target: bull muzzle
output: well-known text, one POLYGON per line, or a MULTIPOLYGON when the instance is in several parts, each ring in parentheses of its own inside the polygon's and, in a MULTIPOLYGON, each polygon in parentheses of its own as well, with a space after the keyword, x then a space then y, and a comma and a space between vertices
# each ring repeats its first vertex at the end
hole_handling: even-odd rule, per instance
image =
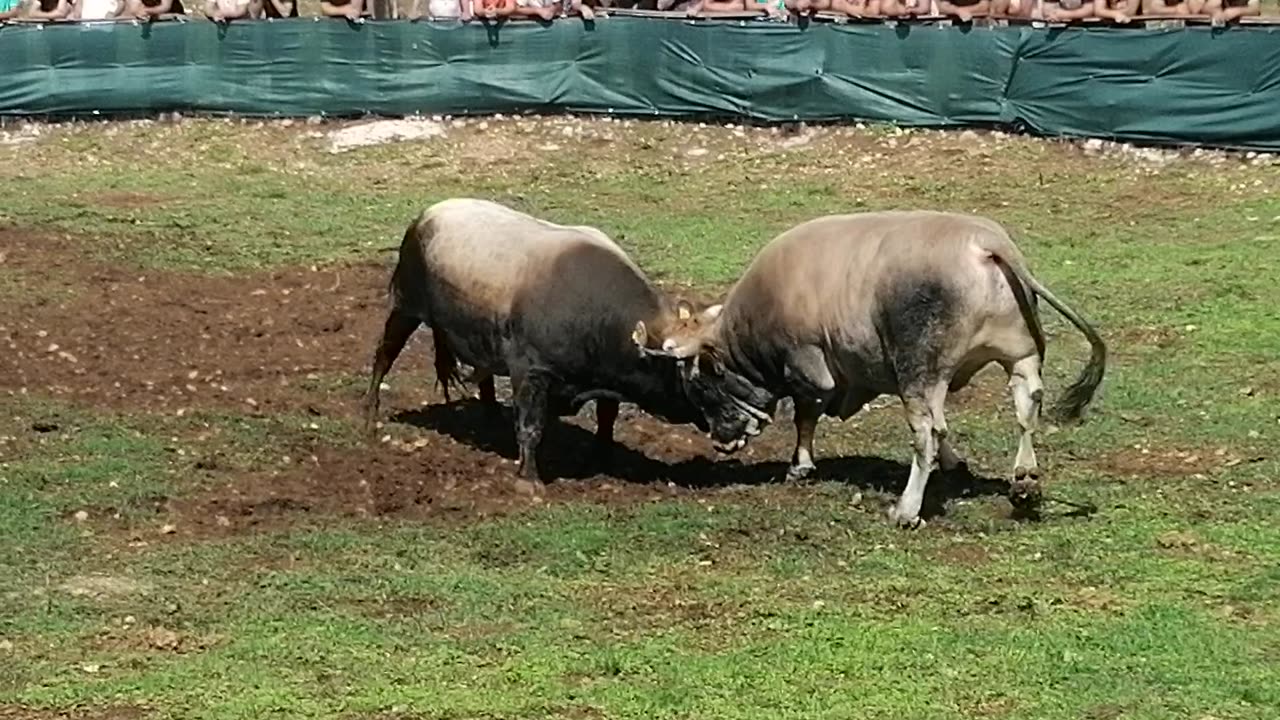
POLYGON ((748 416, 743 435, 728 442, 720 442, 713 439, 713 448, 720 453, 728 455, 735 453, 745 447, 748 443, 749 439, 760 435, 765 427, 771 423, 772 419, 770 415, 734 397, 733 402, 738 409, 748 416))

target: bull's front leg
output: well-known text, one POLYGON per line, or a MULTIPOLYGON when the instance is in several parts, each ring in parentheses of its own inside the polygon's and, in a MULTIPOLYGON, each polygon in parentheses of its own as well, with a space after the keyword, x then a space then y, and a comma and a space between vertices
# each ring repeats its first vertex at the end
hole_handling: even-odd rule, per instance
POLYGON ((784 368, 784 379, 791 388, 794 400, 797 443, 787 475, 787 480, 799 480, 809 475, 815 468, 813 457, 813 440, 817 424, 822 412, 823 402, 812 398, 829 398, 835 387, 835 380, 827 366, 825 356, 819 346, 807 345, 792 349, 788 354, 784 368))
POLYGON ((601 398, 596 400, 595 409, 597 428, 595 442, 595 461, 601 465, 606 465, 611 461, 614 444, 614 430, 620 407, 619 400, 608 398, 601 398))
POLYGON ((535 491, 541 491, 544 487, 539 477, 536 457, 548 417, 548 390, 551 379, 546 375, 536 371, 531 371, 518 380, 513 376, 514 393, 513 398, 516 409, 516 420, 515 431, 519 455, 519 476, 532 485, 535 491))
POLYGON ((804 399, 797 397, 794 401, 794 418, 797 434, 796 446, 785 478, 789 481, 797 481, 806 478, 816 467, 813 458, 813 442, 817 424, 821 414, 821 402, 810 399, 804 399))

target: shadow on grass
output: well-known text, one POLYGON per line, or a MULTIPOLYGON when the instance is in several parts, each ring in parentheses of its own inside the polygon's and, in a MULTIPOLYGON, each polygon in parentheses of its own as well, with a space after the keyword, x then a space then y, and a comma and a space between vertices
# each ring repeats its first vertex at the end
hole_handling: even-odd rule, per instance
MULTIPOLYGON (((643 484, 668 481, 689 489, 704 489, 738 485, 784 484, 788 464, 780 460, 746 464, 737 459, 701 457, 672 464, 654 459, 620 443, 614 444, 607 459, 600 457, 593 432, 561 422, 550 422, 547 427, 538 457, 543 480, 588 478, 604 474, 626 482, 643 484)), ((389 420, 444 434, 461 443, 511 459, 518 457, 510 408, 503 406, 495 410, 473 398, 396 413, 389 420)), ((806 482, 816 479, 842 482, 865 491, 895 497, 905 488, 910 466, 882 458, 853 456, 817 460, 817 469, 806 482)), ((928 487, 922 517, 942 516, 946 504, 952 500, 985 497, 1008 497, 1011 487, 1007 480, 977 476, 964 465, 956 471, 934 476, 928 487)))

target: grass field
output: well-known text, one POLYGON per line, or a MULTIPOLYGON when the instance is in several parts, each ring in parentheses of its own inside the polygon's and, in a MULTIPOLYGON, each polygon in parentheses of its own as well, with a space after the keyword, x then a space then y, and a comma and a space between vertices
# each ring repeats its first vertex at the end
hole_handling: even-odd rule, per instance
MULTIPOLYGON (((34 143, 0 147, 0 704, 0 718, 922 718, 1269 720, 1280 716, 1280 361, 1280 205, 1276 166, 1235 157, 1151 158, 1015 137, 845 128, 786 134, 771 130, 572 120, 499 119, 449 126, 445 138, 328 153, 324 125, 198 121, 46 127, 34 143), (715 460, 704 437, 633 415, 618 423, 627 454, 605 475, 576 461, 594 424, 584 416, 547 438, 565 478, 537 499, 513 491, 510 428, 483 428, 467 403, 440 410, 421 337, 392 374, 380 438, 358 435, 357 410, 394 247, 411 217, 432 202, 453 195, 485 196, 554 220, 596 224, 621 242, 654 278, 711 295, 725 288, 773 233, 818 214, 902 206, 981 212, 1009 225, 1041 279, 1100 326, 1113 355, 1101 400, 1083 426, 1045 429, 1038 444, 1051 494, 1099 508, 1087 517, 1050 504, 1041 522, 1016 522, 989 484, 930 488, 943 511, 914 533, 891 528, 882 512, 904 482, 910 444, 894 404, 818 428, 819 479, 801 485, 778 482, 790 451, 790 427, 779 422, 737 462, 715 460)), ((1007 475, 1016 441, 1012 406, 995 372, 951 400, 951 429, 980 476, 1007 475)), ((1048 311, 1050 398, 1088 356, 1082 338, 1048 311)))

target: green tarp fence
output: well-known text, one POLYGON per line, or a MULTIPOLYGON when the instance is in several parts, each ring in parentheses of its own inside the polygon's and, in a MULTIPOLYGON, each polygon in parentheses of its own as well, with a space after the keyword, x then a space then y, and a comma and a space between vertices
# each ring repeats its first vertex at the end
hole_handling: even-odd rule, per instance
POLYGON ((560 111, 663 117, 715 116, 774 121, 864 120, 933 127, 1008 126, 1044 134, 1280 151, 1280 29, 1270 26, 1150 28, 830 24, 789 25, 754 21, 686 21, 611 16, 589 25, 573 20, 487 25, 397 21, 348 22, 310 19, 218 25, 202 22, 0 25, 0 115, 109 116, 162 112, 233 113, 255 116, 470 114, 560 111))

